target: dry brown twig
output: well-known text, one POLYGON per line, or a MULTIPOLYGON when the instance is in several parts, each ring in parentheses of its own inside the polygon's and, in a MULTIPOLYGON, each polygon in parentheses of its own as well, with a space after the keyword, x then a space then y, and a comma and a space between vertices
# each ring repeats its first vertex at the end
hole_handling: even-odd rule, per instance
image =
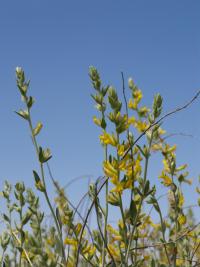
POLYGON ((127 150, 122 157, 121 160, 123 160, 135 144, 149 131, 152 127, 157 125, 161 122, 168 117, 181 111, 187 108, 198 98, 200 94, 200 89, 191 100, 186 103, 186 104, 171 111, 162 116, 162 117, 153 123, 148 126, 146 130, 141 133, 133 143, 127 150))

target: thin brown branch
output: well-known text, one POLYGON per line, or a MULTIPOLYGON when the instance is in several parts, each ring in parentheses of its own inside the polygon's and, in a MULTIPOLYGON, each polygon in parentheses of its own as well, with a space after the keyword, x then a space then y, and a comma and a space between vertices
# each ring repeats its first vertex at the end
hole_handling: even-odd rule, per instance
MULTIPOLYGON (((81 220, 84 222, 84 219, 78 210, 79 207, 81 203, 88 194, 88 193, 89 192, 85 193, 83 197, 81 199, 76 207, 70 202, 68 198, 64 195, 64 197, 66 201, 72 208, 74 210, 73 217, 74 218, 76 213, 77 213, 81 220)), ((48 163, 47 161, 47 166, 49 173, 51 179, 53 184, 59 193, 60 189, 57 182, 55 180, 51 171, 51 169, 48 163)), ((92 240, 93 243, 93 237, 90 229, 88 225, 86 225, 86 227, 89 233, 92 240)))
MULTIPOLYGON (((193 226, 193 227, 188 230, 183 234, 176 239, 177 240, 170 241, 163 243, 165 242, 154 243, 156 244, 151 244, 139 247, 137 247, 137 249, 142 249, 140 250, 145 249, 158 247, 160 246, 173 244, 187 236, 187 235, 197 228, 200 224, 200 222, 198 222, 198 223, 193 226)), ((136 250, 136 248, 132 248, 131 247, 130 251, 136 250)))
MULTIPOLYGON (((81 244, 83 236, 83 233, 87 223, 88 218, 91 212, 96 200, 94 199, 91 204, 89 208, 83 225, 80 233, 80 236, 78 244, 77 254, 76 258, 76 262, 75 266, 78 267, 79 257, 80 252, 81 248, 81 244)), ((109 179, 107 176, 105 180, 97 191, 96 197, 98 196, 104 186, 108 180, 109 179)), ((112 255, 112 254, 110 255, 114 264, 115 267, 116 265, 114 259, 112 255)))
POLYGON ((153 127, 157 125, 161 122, 168 117, 181 111, 187 108, 198 98, 200 94, 200 89, 190 101, 189 101, 184 105, 173 110, 169 112, 153 123, 148 126, 146 130, 141 133, 133 143, 127 150, 124 154, 121 159, 122 160, 124 159, 131 149, 145 134, 153 127))

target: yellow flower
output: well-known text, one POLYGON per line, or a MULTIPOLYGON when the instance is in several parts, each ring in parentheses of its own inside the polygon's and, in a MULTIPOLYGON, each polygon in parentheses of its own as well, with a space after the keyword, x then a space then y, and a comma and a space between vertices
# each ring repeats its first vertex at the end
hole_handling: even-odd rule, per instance
POLYGON ((47 244, 53 247, 56 243, 54 239, 52 238, 47 238, 46 240, 47 244))
POLYGON ((117 185, 109 192, 116 192, 120 194, 123 192, 124 188, 123 183, 119 182, 118 182, 114 185, 117 185))
POLYGON ((75 227, 75 231, 77 236, 78 236, 81 230, 82 226, 82 224, 81 223, 77 223, 77 225, 75 227))
POLYGON ((133 110, 137 109, 138 102, 137 104, 136 100, 132 101, 134 100, 130 99, 128 105, 128 107, 131 109, 135 109, 133 110))
POLYGON ((120 253, 119 248, 115 246, 112 244, 108 244, 108 247, 110 252, 114 258, 115 260, 120 261, 121 257, 120 258, 120 253))
POLYGON ((152 145, 151 148, 152 151, 157 151, 162 150, 162 144, 160 143, 156 143, 152 145))
POLYGON ((145 261, 150 259, 152 257, 149 255, 144 255, 144 259, 145 261))
POLYGON ((125 146, 123 145, 118 145, 117 150, 119 156, 123 156, 123 155, 125 151, 125 146))
POLYGON ((158 134, 161 135, 165 134, 166 132, 166 130, 165 130, 160 127, 158 129, 158 134))
POLYGON ((167 159, 163 159, 164 171, 168 173, 170 173, 170 169, 169 164, 167 159))
POLYGON ((178 200, 179 198, 178 204, 179 208, 183 208, 182 207, 184 203, 184 196, 180 191, 178 194, 178 200))
POLYGON ((184 164, 182 165, 177 168, 176 169, 177 172, 183 170, 187 167, 187 164, 184 164))
POLYGON ((77 247, 77 241, 73 239, 67 238, 66 239, 65 237, 64 244, 69 245, 73 245, 71 246, 77 247))
POLYGON ((144 120, 144 122, 139 120, 140 121, 136 121, 135 125, 136 129, 140 132, 143 132, 147 129, 148 125, 144 120))
POLYGON ((185 260, 183 259, 176 259, 176 266, 180 266, 180 267, 184 266, 185 262, 185 260))
POLYGON ((82 253, 85 255, 86 259, 89 255, 91 258, 94 254, 96 250, 96 249, 93 245, 89 244, 90 245, 87 245, 83 248, 82 253))
POLYGON ((125 159, 123 160, 119 163, 118 169, 122 171, 125 171, 127 167, 126 164, 126 160, 125 159))
POLYGON ((134 116, 130 117, 128 119, 128 124, 131 125, 132 124, 133 126, 136 120, 134 116))
POLYGON ((172 183, 173 182, 171 178, 167 175, 166 174, 163 170, 161 174, 161 175, 158 177, 162 179, 162 183, 167 186, 170 186, 172 183))
POLYGON ((110 234, 118 236, 119 235, 119 231, 118 231, 115 229, 109 224, 108 224, 106 228, 107 228, 107 230, 110 234))
POLYGON ((186 224, 186 222, 187 220, 185 215, 184 214, 180 214, 182 215, 179 215, 178 220, 179 224, 182 225, 186 224))
POLYGON ((101 126, 101 120, 99 119, 95 116, 93 117, 93 121, 97 126, 101 126))
POLYGON ((171 146, 167 144, 166 143, 165 148, 164 146, 162 152, 164 155, 169 154, 176 151, 177 146, 175 145, 171 146))
POLYGON ((117 144, 117 140, 115 136, 114 135, 114 134, 111 135, 104 131, 104 132, 101 136, 100 134, 100 139, 102 143, 107 145, 109 144, 113 146, 116 146, 117 144))
POLYGON ((134 91, 133 94, 135 100, 137 100, 138 104, 141 100, 143 96, 142 93, 142 91, 138 89, 134 91))
POLYGON ((113 205, 119 206, 120 201, 120 197, 118 193, 116 193, 110 192, 108 195, 107 199, 108 203, 112 204, 113 205))
POLYGON ((139 116, 142 117, 147 117, 148 113, 150 110, 145 106, 140 108, 137 110, 139 116))
POLYGON ((117 184, 118 180, 118 171, 109 161, 105 161, 104 164, 104 171, 106 175, 107 176, 111 178, 112 183, 117 184))

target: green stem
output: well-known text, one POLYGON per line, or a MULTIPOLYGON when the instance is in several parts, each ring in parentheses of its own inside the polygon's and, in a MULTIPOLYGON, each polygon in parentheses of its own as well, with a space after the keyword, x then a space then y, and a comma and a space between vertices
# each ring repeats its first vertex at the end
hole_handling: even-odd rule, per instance
POLYGON ((165 234, 164 223, 162 215, 160 208, 158 204, 158 200, 157 203, 157 204, 159 208, 159 214, 161 223, 162 235, 164 241, 164 245, 163 243, 165 252, 168 262, 168 263, 170 267, 171 262, 170 264, 170 259, 168 253, 166 243, 167 243, 165 238, 165 234))
MULTIPOLYGON (((127 250, 128 239, 127 230, 126 222, 125 217, 123 206, 123 204, 122 200, 121 193, 119 193, 119 205, 122 218, 124 228, 123 231, 123 237, 125 245, 125 249, 127 250)), ((120 158, 118 154, 118 150, 117 152, 117 161, 120 162, 120 158)), ((119 145, 119 135, 117 132, 117 142, 119 145)), ((118 180, 120 180, 120 170, 118 170, 118 180)), ((127 266, 126 263, 125 261, 125 266, 127 266)))
MULTIPOLYGON (((104 267, 105 263, 105 258, 106 256, 105 249, 107 246, 107 228, 108 212, 108 199, 107 201, 108 195, 108 181, 106 181, 106 206, 105 215, 104 228, 104 232, 103 237, 104 235, 104 241, 106 242, 103 242, 102 258, 102 267, 104 267)), ((107 145, 105 145, 105 159, 107 162, 107 145)))
POLYGON ((22 242, 23 244, 22 239, 22 233, 23 229, 22 222, 22 205, 20 205, 20 224, 21 222, 20 231, 21 231, 20 236, 20 247, 21 247, 20 251, 19 266, 20 267, 21 267, 22 259, 22 252, 23 246, 22 242))
MULTIPOLYGON (((176 267, 177 251, 177 239, 178 223, 178 219, 177 204, 177 199, 176 194, 173 190, 173 194, 175 202, 175 239, 174 248, 173 263, 173 267, 176 267)), ((174 183, 173 175, 172 178, 172 179, 174 183)))
MULTIPOLYGON (((61 247, 62 251, 62 259, 64 264, 66 264, 66 260, 64 247, 63 243, 62 234, 59 224, 52 206, 47 193, 45 180, 44 169, 43 163, 40 162, 40 168, 42 180, 44 188, 44 195, 48 205, 53 217, 56 227, 59 237, 61 247)), ((33 132, 33 127, 31 118, 30 113, 30 109, 28 106, 27 100, 26 98, 26 103, 28 110, 28 118, 29 126, 31 131, 31 135, 38 159, 39 161, 39 149, 35 136, 33 132)))
MULTIPOLYGON (((128 262, 129 254, 133 238, 135 230, 137 226, 137 221, 139 217, 143 202, 145 197, 144 198, 144 193, 141 197, 139 205, 136 216, 134 222, 134 223, 131 234, 129 240, 128 247, 126 251, 125 258, 125 263, 128 264, 128 262)), ((143 183, 143 192, 144 190, 145 185, 147 178, 147 174, 149 159, 150 155, 150 151, 153 138, 153 132, 152 130, 151 136, 149 142, 149 144, 146 157, 145 158, 144 176, 143 183)))

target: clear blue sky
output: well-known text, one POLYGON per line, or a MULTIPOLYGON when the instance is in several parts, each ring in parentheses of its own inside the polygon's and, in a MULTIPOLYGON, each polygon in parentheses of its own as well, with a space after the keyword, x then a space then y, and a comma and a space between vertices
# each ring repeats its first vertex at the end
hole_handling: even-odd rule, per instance
MULTIPOLYGON (((33 186, 32 169, 37 169, 35 157, 26 123, 15 115, 13 111, 21 107, 20 97, 15 84, 15 66, 22 66, 31 80, 31 93, 36 99, 36 104, 33 110, 35 122, 40 119, 44 124, 44 128, 40 137, 41 144, 51 148, 53 157, 50 163, 55 176, 63 186, 73 178, 87 174, 97 178, 101 173, 101 163, 103 152, 98 142, 99 131, 92 121, 92 116, 96 114, 90 95, 92 90, 88 76, 88 66, 95 65, 99 70, 105 83, 113 84, 121 92, 121 82, 120 71, 124 72, 126 78, 132 76, 136 82, 143 90, 145 98, 144 102, 150 104, 154 94, 160 92, 164 98, 164 110, 168 111, 190 99, 200 87, 200 1, 171 0, 165 1, 156 0, 146 1, 69 1, 65 0, 55 1, 50 0, 20 1, 1 1, 0 10, 0 122, 1 127, 0 136, 0 175, 2 183, 5 178, 14 183, 18 180, 24 180, 27 185, 33 186)), ((200 169, 200 125, 199 121, 200 105, 200 99, 189 109, 167 120, 163 126, 170 132, 181 132, 194 135, 194 138, 178 137, 171 141, 178 144, 177 156, 180 162, 189 162, 191 175, 196 182, 200 169)), ((87 179, 84 178, 71 187, 71 194, 78 200, 86 189, 87 179)), ((157 181, 156 172, 158 162, 151 162, 152 170, 149 174, 153 182, 157 181)), ((193 203, 194 188, 185 187, 189 201, 193 203)))

